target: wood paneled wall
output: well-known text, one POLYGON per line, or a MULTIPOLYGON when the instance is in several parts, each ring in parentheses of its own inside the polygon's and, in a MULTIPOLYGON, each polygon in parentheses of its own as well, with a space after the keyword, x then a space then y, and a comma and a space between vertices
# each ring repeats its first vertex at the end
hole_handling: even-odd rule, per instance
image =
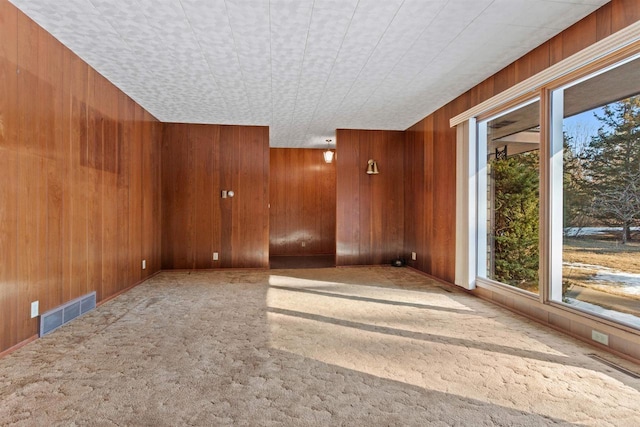
POLYGON ((406 135, 405 167, 406 171, 405 190, 404 255, 408 260, 411 252, 417 252, 417 261, 409 261, 409 265, 448 282, 453 282, 455 271, 455 163, 456 131, 449 126, 449 119, 478 104, 640 19, 640 3, 636 0, 614 0, 530 52, 408 129, 406 135))
POLYGON ((149 114, 7 1, 0 1, 0 352, 37 334, 37 319, 30 319, 30 302, 39 300, 40 314, 71 299, 95 290, 99 302, 137 283, 160 268, 160 124, 149 114), (141 270, 141 259, 147 260, 147 270, 141 270))
POLYGON ((270 255, 302 255, 335 254, 336 218, 336 194, 335 161, 329 164, 325 163, 322 150, 312 149, 271 148, 270 153, 270 255))
POLYGON ((182 269, 232 267, 268 267, 269 227, 268 199, 269 193, 269 135, 267 127, 248 126, 176 124, 164 123, 163 128, 162 159, 162 269, 182 269), (221 198, 221 190, 234 190, 234 198, 221 198), (219 252, 219 261, 213 261, 213 252, 219 252))
POLYGON ((337 230, 336 261, 337 265, 387 264, 402 254, 403 249, 404 221, 404 131, 363 130, 338 130, 336 136, 338 157, 336 162, 337 190, 337 230), (367 175, 366 171, 368 159, 376 160, 380 171, 379 175, 367 175))

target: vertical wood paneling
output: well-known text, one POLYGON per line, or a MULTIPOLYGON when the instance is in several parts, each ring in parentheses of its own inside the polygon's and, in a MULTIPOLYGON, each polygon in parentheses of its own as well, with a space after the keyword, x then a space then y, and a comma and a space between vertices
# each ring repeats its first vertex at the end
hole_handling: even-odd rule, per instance
POLYGON ((269 222, 268 203, 269 174, 268 151, 268 128, 247 126, 196 125, 171 124, 164 123, 163 127, 162 164, 162 268, 268 267, 269 222), (220 199, 221 190, 232 190, 236 193, 233 198, 220 199), (219 251, 219 261, 213 261, 211 254, 219 251))
POLYGON ((440 131, 435 133, 432 148, 431 162, 432 196, 431 212, 441 212, 441 214, 432 216, 432 228, 427 236, 430 246, 431 244, 430 259, 434 275, 450 282, 454 280, 450 266, 455 254, 455 223, 452 219, 455 215, 455 167, 456 153, 456 145, 448 143, 456 137, 455 129, 447 126, 449 119, 449 114, 436 114, 434 118, 434 124, 440 131))
POLYGON ((402 254, 404 238, 404 132, 395 131, 347 130, 338 130, 336 136, 338 151, 338 159, 336 163, 337 208, 336 261, 337 265, 377 264, 386 264, 402 254), (380 175, 366 175, 366 169, 369 158, 377 161, 380 169, 380 175))
POLYGON ((193 145, 193 169, 195 173, 194 180, 195 192, 197 201, 194 205, 194 232, 193 236, 194 242, 194 268, 213 268, 212 256, 214 243, 212 239, 213 229, 213 201, 214 193, 211 179, 214 174, 213 140, 211 132, 213 128, 205 125, 192 125, 190 129, 190 141, 193 145))
POLYGON ((614 0, 606 6, 611 6, 612 10, 611 15, 611 28, 612 32, 618 31, 640 19, 640 3, 636 0, 614 0))
POLYGON ((45 250, 46 254, 58 254, 58 256, 47 256, 46 263, 46 291, 40 294, 44 296, 43 307, 53 307, 59 305, 64 301, 63 292, 64 275, 63 270, 65 257, 64 232, 64 194, 67 165, 64 161, 66 157, 66 148, 64 141, 62 112, 64 108, 63 62, 63 47, 59 42, 50 40, 48 34, 44 31, 39 31, 39 70, 38 75, 47 77, 40 79, 40 97, 42 104, 46 107, 43 112, 45 123, 41 123, 40 129, 46 137, 47 150, 46 163, 47 185, 47 202, 46 206, 47 218, 47 245, 45 250))
MULTIPOLYGON (((146 269, 141 271, 141 279, 148 277, 152 272, 157 270, 160 266, 155 263, 153 256, 154 235, 156 231, 156 225, 154 220, 155 204, 155 194, 158 187, 155 181, 155 172, 156 166, 154 152, 156 149, 155 144, 143 144, 141 152, 141 199, 142 203, 141 216, 141 259, 145 259, 146 269)), ((148 113, 140 108, 142 114, 141 118, 142 136, 142 141, 152 141, 153 129, 153 124, 149 118, 148 113)))
MULTIPOLYGON (((220 161, 219 165, 220 186, 219 191, 226 190, 238 191, 235 187, 234 171, 238 170, 237 155, 238 157, 239 128, 234 126, 220 126, 220 161)), ((221 251, 219 255, 219 266, 225 268, 233 267, 236 261, 237 254, 234 259, 234 252, 232 244, 233 239, 232 226, 234 222, 232 205, 233 200, 230 198, 221 199, 220 204, 221 240, 220 245, 221 251)))
POLYGON ((611 4, 610 2, 596 11, 596 36, 597 40, 601 40, 606 37, 612 34, 612 11, 611 4))
MULTIPOLYGON (((110 83, 99 74, 95 79, 96 94, 101 97, 97 106, 101 112, 102 142, 102 169, 98 171, 102 176, 102 193, 100 202, 102 222, 102 237, 100 255, 102 259, 101 272, 102 291, 103 295, 112 295, 121 289, 116 281, 117 271, 117 254, 118 250, 117 241, 118 206, 117 199, 118 194, 117 181, 117 130, 118 96, 117 92, 110 90, 110 83)), ((146 147, 151 144, 142 144, 146 147)))
MULTIPOLYGON (((130 149, 132 138, 132 126, 133 120, 119 120, 117 123, 117 178, 116 182, 117 190, 117 258, 116 264, 117 268, 116 282, 119 288, 131 283, 133 280, 130 268, 130 230, 129 191, 131 170, 130 169, 130 149)), ((133 117, 134 113, 134 102, 122 93, 118 93, 118 117, 133 117)))
POLYGON ((142 237, 142 194, 143 196, 141 167, 142 161, 142 145, 141 143, 143 135, 141 123, 143 119, 143 110, 139 105, 135 104, 133 110, 133 126, 132 130, 133 138, 132 143, 129 148, 130 162, 129 167, 130 171, 129 182, 129 245, 130 257, 129 268, 131 276, 130 281, 137 282, 142 278, 141 261, 143 256, 141 243, 142 237))
POLYGON ((43 155, 46 150, 46 143, 40 136, 39 127, 42 116, 42 108, 39 104, 38 64, 39 26, 22 14, 18 14, 18 33, 25 36, 18 38, 17 63, 19 72, 18 77, 18 107, 19 121, 17 134, 19 147, 24 147, 18 154, 17 235, 19 236, 17 249, 18 299, 18 340, 22 341, 30 337, 36 325, 36 320, 30 319, 29 310, 30 302, 37 299, 46 279, 46 265, 40 261, 45 259, 46 235, 46 173, 43 173, 44 167, 43 155))
POLYGON ((324 162, 322 150, 311 149, 272 148, 270 152, 270 255, 302 255, 335 254, 336 193, 335 180, 335 162, 328 164, 324 162))
MULTIPOLYGON (((150 226, 135 240, 129 238, 130 229, 139 225, 142 218, 132 228, 130 211, 136 210, 140 216, 142 187, 159 204, 159 134, 125 132, 128 127, 139 127, 133 102, 37 25, 5 0, 0 0, 0 182, 0 259, 0 352, 37 334, 37 319, 30 319, 30 303, 39 300, 41 313, 82 294, 96 290, 101 300, 136 283, 140 276, 140 253, 143 242, 158 246, 159 208, 149 212, 150 226), (129 153, 141 146, 148 153, 145 171, 157 178, 147 180, 131 191, 129 175, 140 175, 140 156, 135 159, 129 153), (121 100, 132 108, 118 108, 121 100)), ((148 122, 156 121, 145 112, 148 122)))
POLYGON ((338 157, 336 161, 336 203, 337 207, 336 230, 336 265, 354 265, 359 263, 360 255, 360 197, 360 179, 365 170, 360 160, 359 139, 359 132, 355 130, 347 130, 337 129, 336 134, 336 141, 338 157))
POLYGON ((68 204, 69 217, 70 267, 70 283, 64 295, 66 301, 82 295, 87 279, 87 195, 88 191, 86 170, 87 158, 87 140, 88 136, 87 125, 87 107, 85 101, 87 90, 87 65, 69 51, 65 56, 66 64, 71 80, 68 104, 70 109, 69 126, 65 136, 69 138, 69 156, 70 170, 68 184, 70 188, 68 204))
POLYGON ((424 158, 423 163, 425 168, 424 173, 424 197, 423 201, 425 222, 424 227, 423 245, 424 250, 418 251, 417 256, 419 261, 419 265, 423 268, 427 268, 432 269, 432 257, 434 253, 443 249, 436 246, 434 240, 434 219, 439 216, 434 215, 436 207, 434 205, 434 193, 443 180, 435 174, 434 167, 435 162, 434 155, 434 146, 436 134, 433 131, 434 127, 435 115, 424 119, 423 139, 424 149, 423 154, 424 158))
POLYGON ((405 131, 405 147, 404 154, 405 158, 404 177, 405 199, 404 210, 405 214, 404 229, 404 238, 405 258, 408 264, 417 268, 417 261, 412 261, 410 255, 411 252, 423 247, 425 229, 424 188, 424 174, 420 173, 424 168, 424 119, 405 131))
POLYGON ((268 198, 269 180, 268 146, 269 136, 267 127, 247 126, 239 127, 237 149, 238 170, 232 171, 234 178, 233 190, 237 193, 231 200, 234 211, 233 222, 229 225, 232 230, 232 251, 234 258, 234 266, 245 267, 268 267, 269 233, 268 198))
POLYGON ((96 79, 100 77, 89 68, 88 73, 87 88, 88 138, 86 142, 88 161, 84 168, 87 176, 87 282, 81 289, 81 294, 88 292, 88 284, 98 284, 96 290, 99 299, 103 299, 102 278, 102 192, 103 176, 101 172, 102 166, 102 154, 103 143, 102 130, 103 120, 96 106, 99 95, 96 95, 96 79))
POLYGON ((18 342, 18 315, 17 298, 18 294, 17 275, 17 187, 17 169, 18 165, 17 148, 18 141, 17 88, 17 37, 17 10, 6 2, 0 2, 0 183, 0 237, 0 285, 0 350, 8 348, 18 342))
POLYGON ((151 265, 147 267, 147 276, 151 275, 161 268, 161 217, 162 213, 161 206, 161 188, 162 184, 161 179, 161 155, 162 133, 162 124, 155 119, 152 115, 146 112, 146 120, 151 123, 151 134, 148 141, 152 146, 150 163, 150 176, 151 180, 146 190, 152 194, 153 205, 151 218, 153 223, 151 230, 152 236, 150 236, 151 246, 151 265))

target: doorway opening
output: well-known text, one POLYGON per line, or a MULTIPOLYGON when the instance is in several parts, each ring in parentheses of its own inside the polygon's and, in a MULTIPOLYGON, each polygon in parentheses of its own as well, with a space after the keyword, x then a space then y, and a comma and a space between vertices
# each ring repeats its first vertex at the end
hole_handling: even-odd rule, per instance
POLYGON ((336 242, 336 177, 335 160, 330 163, 325 162, 322 149, 270 148, 270 268, 326 268, 335 266, 336 242))

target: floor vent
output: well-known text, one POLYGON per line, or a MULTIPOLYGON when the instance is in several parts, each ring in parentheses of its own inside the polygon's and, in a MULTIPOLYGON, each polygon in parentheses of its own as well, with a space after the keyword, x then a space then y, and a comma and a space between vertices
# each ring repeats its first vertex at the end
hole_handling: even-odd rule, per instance
POLYGON ((40 319, 40 332, 39 336, 41 337, 53 331, 64 324, 95 308, 96 306, 96 291, 90 293, 70 301, 43 314, 40 319))
POLYGON ((588 356, 593 359, 612 368, 629 376, 636 379, 640 379, 640 375, 617 364, 609 361, 595 354, 589 354, 588 356))

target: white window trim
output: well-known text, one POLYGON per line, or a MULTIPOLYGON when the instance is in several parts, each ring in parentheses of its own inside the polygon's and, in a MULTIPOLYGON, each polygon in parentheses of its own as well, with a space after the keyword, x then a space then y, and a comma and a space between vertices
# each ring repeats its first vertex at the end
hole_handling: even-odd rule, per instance
POLYGON ((476 289, 476 255, 477 251, 476 242, 476 194, 475 190, 476 186, 476 122, 474 118, 470 119, 457 127, 456 172, 456 233, 455 284, 468 290, 476 289))

